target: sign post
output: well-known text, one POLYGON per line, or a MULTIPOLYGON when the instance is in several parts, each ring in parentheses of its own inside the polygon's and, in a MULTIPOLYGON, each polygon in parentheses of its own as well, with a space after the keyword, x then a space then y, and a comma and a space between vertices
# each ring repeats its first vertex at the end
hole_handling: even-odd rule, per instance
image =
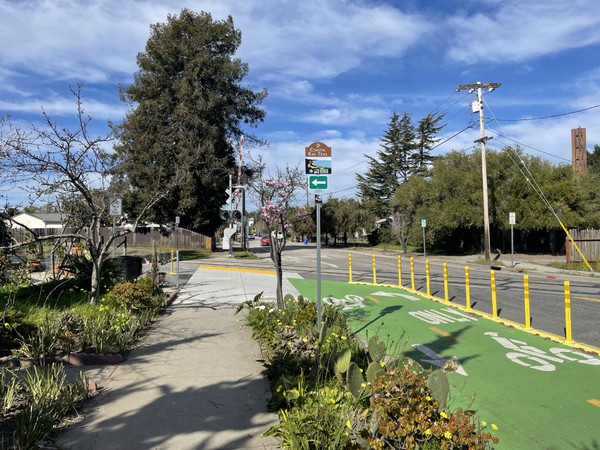
POLYGON ((516 213, 514 212, 509 212, 509 223, 511 227, 511 267, 515 268, 514 267, 514 226, 516 223, 516 213))
POLYGON ((180 222, 180 216, 176 216, 175 221, 175 230, 176 236, 175 234, 176 242, 176 287, 179 288, 179 260, 180 262, 179 253, 179 234, 178 230, 180 222))
POLYGON ((116 217, 122 215, 122 199, 119 197, 115 197, 111 203, 109 207, 110 213, 112 216, 112 234, 113 238, 112 245, 112 257, 115 258, 115 242, 114 238, 116 231, 116 217))
POLYGON ((321 142, 314 142, 305 148, 305 173, 309 176, 308 183, 309 189, 316 191, 315 199, 316 217, 317 251, 316 259, 317 277, 317 291, 316 295, 317 311, 317 329, 320 333, 322 318, 321 279, 321 234, 320 211, 322 201, 320 191, 328 188, 328 175, 331 174, 331 147, 321 142))
POLYGON ((426 236, 425 232, 426 224, 426 219, 421 219, 421 223, 423 238, 423 256, 426 257, 426 236))

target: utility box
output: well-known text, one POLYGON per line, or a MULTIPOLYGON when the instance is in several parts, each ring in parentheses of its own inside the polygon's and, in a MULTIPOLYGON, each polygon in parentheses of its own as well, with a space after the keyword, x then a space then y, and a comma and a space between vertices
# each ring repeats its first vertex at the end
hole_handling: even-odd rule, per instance
POLYGON ((142 274, 143 258, 139 256, 122 256, 109 259, 117 265, 116 270, 118 274, 118 278, 128 281, 135 279, 142 274))

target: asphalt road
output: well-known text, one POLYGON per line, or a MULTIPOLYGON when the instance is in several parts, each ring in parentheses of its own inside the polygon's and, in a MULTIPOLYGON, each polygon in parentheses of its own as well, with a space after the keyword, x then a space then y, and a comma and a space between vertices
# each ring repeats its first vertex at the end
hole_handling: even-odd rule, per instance
MULTIPOLYGON (((573 340, 600 348, 600 278, 560 274, 536 270, 528 273, 530 293, 530 315, 532 327, 563 337, 565 336, 564 280, 569 280, 571 285, 571 311, 573 340)), ((352 253, 352 273, 353 281, 373 282, 372 252, 323 247, 321 253, 321 275, 323 279, 348 281, 348 254, 352 253)), ((525 324, 523 284, 523 273, 504 268, 495 272, 498 317, 525 324)), ((445 260, 439 256, 430 260, 430 291, 433 296, 444 298, 443 262, 447 262, 448 278, 448 295, 451 302, 465 306, 465 263, 449 257, 445 260)), ((284 270, 299 273, 303 278, 316 279, 316 249, 315 245, 288 244, 284 250, 283 260, 284 270)), ((469 264, 471 305, 473 309, 492 314, 490 269, 478 265, 469 264)), ((382 284, 398 284, 398 256, 376 254, 376 282, 382 284)), ((415 290, 426 293, 425 261, 421 255, 414 258, 415 290)), ((268 247, 260 247, 257 240, 251 243, 252 249, 266 265, 270 264, 268 247)), ((402 257, 402 285, 411 288, 409 257, 402 257)))

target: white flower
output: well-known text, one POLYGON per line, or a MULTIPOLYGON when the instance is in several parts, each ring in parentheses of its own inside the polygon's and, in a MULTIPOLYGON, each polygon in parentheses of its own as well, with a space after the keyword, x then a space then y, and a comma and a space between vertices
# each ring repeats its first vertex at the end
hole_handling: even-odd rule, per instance
POLYGON ((272 313, 275 311, 275 308, 272 308, 267 312, 272 313))
POLYGON ((257 309, 263 310, 267 307, 265 305, 261 305, 257 307, 259 308, 257 309))

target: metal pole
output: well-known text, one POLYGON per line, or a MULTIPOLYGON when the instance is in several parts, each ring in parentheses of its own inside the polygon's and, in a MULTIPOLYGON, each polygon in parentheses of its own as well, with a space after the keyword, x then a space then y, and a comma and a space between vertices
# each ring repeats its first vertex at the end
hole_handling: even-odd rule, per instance
POLYGON ((422 227, 423 241, 423 256, 426 257, 426 242, 425 227, 422 227))
POLYGON ((320 213, 321 204, 316 202, 316 216, 317 250, 317 329, 320 334, 321 328, 321 219, 321 211, 320 213))
POLYGON ((514 226, 515 225, 511 224, 511 267, 514 267, 514 226))
MULTIPOLYGON (((232 227, 233 229, 233 219, 232 215, 233 207, 233 196, 229 205, 229 216, 228 221, 230 230, 232 227)), ((233 240, 232 238, 233 234, 229 239, 229 246, 228 255, 229 259, 234 257, 233 248, 233 240)), ((229 177, 229 190, 231 194, 232 195, 233 195, 232 184, 232 175, 230 172, 229 177)))
POLYGON ((112 256, 114 259, 115 255, 115 242, 114 238, 116 229, 116 218, 113 214, 112 232, 113 237, 112 246, 112 256))
POLYGON ((179 230, 178 232, 179 227, 177 222, 176 227, 176 274, 177 272, 176 279, 176 287, 179 288, 179 275, 180 271, 179 262, 179 230))

